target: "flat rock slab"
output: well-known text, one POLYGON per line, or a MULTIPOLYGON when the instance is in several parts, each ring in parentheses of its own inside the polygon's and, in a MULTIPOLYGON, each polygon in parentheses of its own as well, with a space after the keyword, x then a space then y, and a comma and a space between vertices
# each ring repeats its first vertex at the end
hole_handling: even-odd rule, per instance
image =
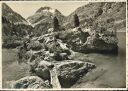
POLYGON ((75 83, 78 79, 87 73, 91 70, 95 68, 96 67, 93 63, 78 61, 79 60, 74 61, 76 60, 66 60, 62 62, 59 62, 57 65, 57 70, 58 74, 57 72, 59 80, 62 87, 69 87, 75 83))

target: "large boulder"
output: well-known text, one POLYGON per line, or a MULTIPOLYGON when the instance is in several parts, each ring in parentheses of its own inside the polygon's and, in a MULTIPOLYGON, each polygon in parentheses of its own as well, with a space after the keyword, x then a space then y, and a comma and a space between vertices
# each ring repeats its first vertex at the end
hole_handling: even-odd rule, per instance
POLYGON ((118 52, 118 40, 116 36, 109 34, 111 35, 100 34, 102 33, 96 33, 95 31, 95 33, 87 38, 87 40, 83 45, 83 49, 85 49, 85 52, 92 52, 107 53, 112 53, 117 54, 118 52))
POLYGON ((86 41, 88 36, 90 36, 88 32, 84 32, 80 29, 82 28, 77 27, 77 28, 72 29, 64 33, 60 34, 59 38, 64 42, 68 44, 66 45, 74 51, 78 52, 82 52, 83 50, 82 46, 86 41))
POLYGON ((30 89, 42 89, 51 88, 51 85, 48 80, 46 81, 45 81, 37 76, 29 76, 22 78, 14 82, 13 83, 12 88, 17 89, 27 89, 25 88, 30 89))
POLYGON ((67 46, 73 50, 73 51, 85 53, 95 52, 100 53, 118 53, 118 40, 116 36, 117 35, 112 32, 108 31, 104 31, 100 32, 99 30, 93 30, 85 31, 78 27, 79 28, 75 28, 71 30, 69 30, 70 32, 67 31, 67 32, 60 34, 59 38, 62 40, 63 40, 63 42, 67 43, 67 46))
POLYGON ((45 80, 50 80, 50 70, 49 72, 50 68, 50 67, 54 67, 54 65, 50 62, 42 60, 39 58, 36 59, 29 63, 30 67, 31 70, 29 71, 33 74, 35 74, 45 80))
POLYGON ((50 80, 50 70, 49 72, 50 68, 50 67, 54 67, 54 65, 50 62, 44 61, 40 61, 40 62, 34 70, 35 70, 35 74, 42 78, 46 80, 50 80))
POLYGON ((61 62, 57 64, 57 67, 58 77, 60 81, 61 86, 64 87, 69 87, 73 85, 77 80, 88 72, 96 67, 93 63, 79 61, 77 60, 78 61, 71 60, 68 60, 61 62))

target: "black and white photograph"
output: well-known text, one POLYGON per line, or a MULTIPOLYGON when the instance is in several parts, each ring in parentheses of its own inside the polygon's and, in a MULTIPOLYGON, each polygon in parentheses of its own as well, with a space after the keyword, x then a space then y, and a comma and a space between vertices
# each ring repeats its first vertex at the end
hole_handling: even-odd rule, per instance
POLYGON ((76 1, 32 1, 24 2, 26 1, 14 2, 2 2, 2 13, 1 17, 2 21, 1 27, 2 27, 2 62, 2 88, 5 89, 71 89, 84 88, 82 89, 91 88, 126 88, 126 6, 127 2, 98 2, 76 1))

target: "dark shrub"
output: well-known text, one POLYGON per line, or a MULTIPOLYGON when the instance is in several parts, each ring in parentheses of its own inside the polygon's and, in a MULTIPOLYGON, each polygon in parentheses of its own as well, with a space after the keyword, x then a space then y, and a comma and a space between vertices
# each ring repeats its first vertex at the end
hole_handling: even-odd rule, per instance
POLYGON ((79 27, 80 24, 79 19, 76 13, 74 16, 74 27, 79 27))
POLYGON ((54 31, 58 31, 59 29, 59 23, 57 17, 54 17, 53 19, 53 23, 54 31))

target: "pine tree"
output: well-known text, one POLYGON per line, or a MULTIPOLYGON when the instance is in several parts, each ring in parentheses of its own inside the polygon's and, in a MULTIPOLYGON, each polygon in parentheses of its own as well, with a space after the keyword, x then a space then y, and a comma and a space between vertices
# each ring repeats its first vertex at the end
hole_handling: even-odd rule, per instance
POLYGON ((74 27, 79 27, 80 24, 79 19, 76 13, 74 16, 74 27))
POLYGON ((54 17, 53 20, 53 26, 55 31, 58 31, 59 29, 59 23, 57 17, 54 17))

